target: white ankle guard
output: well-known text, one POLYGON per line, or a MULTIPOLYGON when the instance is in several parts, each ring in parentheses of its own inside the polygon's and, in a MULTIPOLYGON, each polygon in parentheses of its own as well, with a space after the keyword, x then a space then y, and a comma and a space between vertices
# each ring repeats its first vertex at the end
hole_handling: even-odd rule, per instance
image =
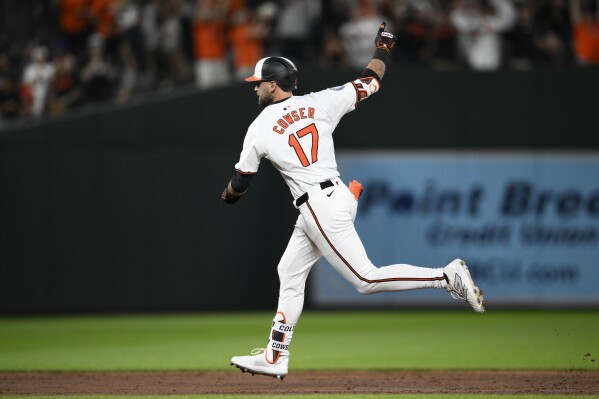
POLYGON ((272 330, 284 333, 285 334, 291 336, 293 333, 295 326, 293 325, 286 324, 276 321, 275 321, 272 326, 272 330))
POLYGON ((282 322, 273 320, 273 322, 269 339, 266 349, 266 358, 269 363, 274 363, 278 360, 280 356, 289 356, 289 347, 295 326, 283 323, 282 322))
POLYGON ((275 341, 271 339, 269 341, 266 349, 269 350, 277 351, 281 353, 281 355, 284 355, 289 353, 289 345, 282 342, 275 341))

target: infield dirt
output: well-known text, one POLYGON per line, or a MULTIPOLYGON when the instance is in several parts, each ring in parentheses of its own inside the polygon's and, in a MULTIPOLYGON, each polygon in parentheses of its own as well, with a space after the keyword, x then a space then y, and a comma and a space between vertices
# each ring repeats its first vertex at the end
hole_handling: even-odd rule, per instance
POLYGON ((492 394, 599 394, 599 372, 568 371, 408 371, 295 371, 288 375, 283 381, 270 377, 232 371, 228 372, 65 372, 0 372, 0 395, 180 395, 203 394, 323 394, 374 393, 405 394, 422 393, 426 394, 441 393, 492 394))

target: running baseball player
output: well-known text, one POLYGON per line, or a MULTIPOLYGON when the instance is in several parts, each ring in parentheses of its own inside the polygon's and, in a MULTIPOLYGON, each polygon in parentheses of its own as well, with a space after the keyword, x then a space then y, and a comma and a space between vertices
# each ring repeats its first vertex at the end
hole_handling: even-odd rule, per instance
POLYGON ((239 161, 235 166, 235 173, 220 197, 226 204, 235 204, 246 192, 262 158, 267 158, 281 174, 291 190, 299 216, 287 247, 278 265, 280 285, 278 307, 270 329, 266 348, 252 351, 251 356, 234 356, 230 363, 245 372, 282 378, 288 375, 289 349, 293 334, 303 308, 305 283, 312 266, 323 255, 337 272, 363 294, 430 288, 446 289, 454 297, 467 301, 477 313, 485 312, 482 293, 475 285, 464 261, 457 259, 442 268, 428 268, 402 264, 379 267, 372 265, 354 226, 358 200, 362 187, 355 181, 348 187, 341 180, 336 164, 332 134, 341 118, 358 107, 359 103, 377 92, 385 72, 387 58, 397 40, 393 34, 386 32, 384 21, 376 34, 374 55, 359 78, 343 85, 301 96, 293 96, 292 92, 297 88, 298 70, 291 61, 282 57, 268 57, 260 60, 255 67, 254 75, 244 80, 254 82, 259 104, 265 108, 248 128, 239 161))

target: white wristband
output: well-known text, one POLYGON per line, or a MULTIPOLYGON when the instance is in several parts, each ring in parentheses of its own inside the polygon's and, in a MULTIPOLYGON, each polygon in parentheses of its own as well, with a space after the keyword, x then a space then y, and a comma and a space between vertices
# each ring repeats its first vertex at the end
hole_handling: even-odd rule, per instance
POLYGON ((372 77, 363 77, 356 80, 352 82, 357 92, 358 97, 359 101, 361 101, 373 94, 377 92, 380 88, 380 82, 376 78, 372 77))

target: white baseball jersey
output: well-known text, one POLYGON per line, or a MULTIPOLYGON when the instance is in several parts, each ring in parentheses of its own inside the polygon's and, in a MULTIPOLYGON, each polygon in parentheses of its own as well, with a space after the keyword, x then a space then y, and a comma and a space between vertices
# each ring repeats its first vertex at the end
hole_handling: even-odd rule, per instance
POLYGON ((245 138, 239 162, 235 166, 237 171, 244 174, 257 173, 261 158, 267 158, 282 175, 289 187, 295 200, 310 187, 319 183, 339 176, 334 151, 333 132, 342 117, 356 108, 358 102, 368 97, 379 89, 379 82, 373 78, 362 78, 344 85, 301 96, 293 96, 266 107, 250 126, 245 138))

